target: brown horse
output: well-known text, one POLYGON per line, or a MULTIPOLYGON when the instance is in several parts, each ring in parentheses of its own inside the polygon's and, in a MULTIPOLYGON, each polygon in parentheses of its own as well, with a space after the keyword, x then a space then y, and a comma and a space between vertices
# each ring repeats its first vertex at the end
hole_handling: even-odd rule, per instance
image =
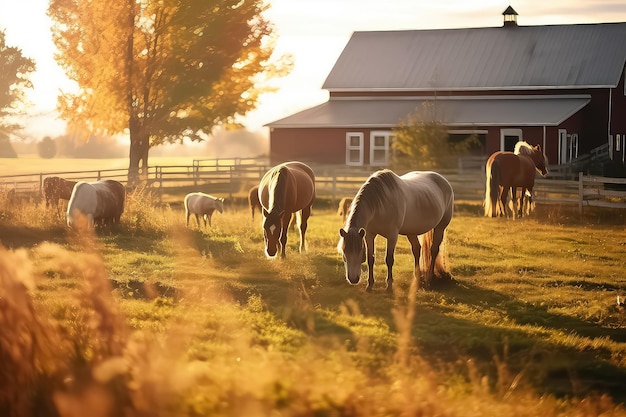
POLYGON ((306 250, 305 238, 307 227, 307 223, 315 197, 315 176, 311 168, 303 163, 294 161, 280 164, 268 170, 262 178, 259 185, 259 199, 262 205, 265 252, 268 257, 275 257, 280 247, 281 257, 285 257, 288 227, 292 214, 296 213, 298 226, 300 231, 300 252, 306 250))
POLYGON ((490 156, 486 164, 486 186, 484 204, 484 215, 493 217, 502 216, 508 216, 507 209, 507 202, 508 196, 511 190, 513 210, 517 210, 517 187, 521 187, 521 195, 519 207, 517 211, 519 216, 523 216, 524 199, 531 197, 535 181, 535 170, 545 177, 548 172, 546 167, 547 161, 539 145, 532 146, 522 140, 516 144, 514 152, 497 151, 490 156))
POLYGON ((55 176, 45 177, 43 181, 43 191, 47 208, 52 205, 58 208, 58 203, 60 199, 69 200, 73 189, 77 182, 68 180, 55 176))
POLYGON ((353 199, 352 197, 343 197, 340 201, 338 207, 338 215, 342 216, 344 222, 345 222, 349 212, 351 203, 352 203, 353 199))
POLYGON ((248 199, 249 207, 251 211, 252 220, 254 220, 255 212, 256 209, 262 210, 262 208, 258 195, 258 185, 256 185, 249 189, 248 199))

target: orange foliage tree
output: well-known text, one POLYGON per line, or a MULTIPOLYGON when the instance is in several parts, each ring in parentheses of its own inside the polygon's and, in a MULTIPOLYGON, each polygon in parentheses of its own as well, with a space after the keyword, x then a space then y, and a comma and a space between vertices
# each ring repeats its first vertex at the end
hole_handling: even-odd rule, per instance
POLYGON ((63 117, 73 125, 98 134, 127 134, 130 138, 129 167, 129 183, 136 183, 146 176, 149 148, 165 143, 181 142, 185 139, 201 141, 217 126, 234 124, 237 117, 255 108, 259 94, 269 90, 269 78, 287 73, 290 66, 286 57, 274 58, 273 28, 263 14, 267 6, 260 0, 51 0, 48 13, 52 20, 53 40, 58 49, 57 60, 78 87, 77 92, 65 93, 59 97, 59 109, 63 117))

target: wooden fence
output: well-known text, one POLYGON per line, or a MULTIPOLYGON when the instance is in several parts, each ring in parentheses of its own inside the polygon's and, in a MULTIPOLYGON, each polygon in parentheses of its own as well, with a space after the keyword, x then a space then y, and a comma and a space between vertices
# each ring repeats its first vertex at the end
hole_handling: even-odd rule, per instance
MULTIPOLYGON (((148 168, 147 173, 146 184, 160 196, 169 195, 177 195, 190 191, 203 191, 222 196, 245 196, 248 189, 257 184, 265 171, 269 168, 267 160, 261 159, 232 159, 228 160, 209 159, 205 160, 195 160, 191 166, 153 166, 148 168)), ((537 179, 535 187, 535 201, 542 204, 555 204, 578 205, 581 215, 584 206, 626 208, 626 179, 589 176, 580 173, 577 180, 537 179)), ((127 169, 112 169, 106 170, 54 172, 31 174, 0 176, 0 190, 14 190, 15 194, 41 198, 43 179, 48 176, 58 176, 68 179, 90 181, 109 179, 117 180, 125 184, 127 179, 127 169)), ((336 202, 344 196, 353 196, 373 170, 367 167, 329 166, 312 165, 316 175, 317 195, 329 197, 336 202)), ((484 168, 478 165, 471 170, 467 167, 451 170, 440 171, 451 183, 455 191, 455 200, 480 201, 484 198, 485 177, 484 168)))

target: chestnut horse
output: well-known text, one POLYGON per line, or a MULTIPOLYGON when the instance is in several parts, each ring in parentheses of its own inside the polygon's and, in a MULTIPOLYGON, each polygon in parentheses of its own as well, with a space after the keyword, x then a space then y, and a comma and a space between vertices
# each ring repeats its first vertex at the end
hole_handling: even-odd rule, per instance
POLYGON ((260 210, 262 209, 261 204, 259 200, 258 193, 258 185, 254 185, 256 186, 251 187, 248 194, 248 201, 249 207, 251 211, 252 220, 254 220, 255 212, 257 208, 260 210))
POLYGON ((300 231, 300 252, 306 251, 306 242, 305 238, 308 219, 311 213, 311 207, 315 198, 315 176, 311 168, 303 163, 294 161, 280 164, 268 170, 261 179, 258 191, 259 200, 262 206, 264 239, 265 243, 265 252, 268 257, 275 257, 280 247, 281 258, 285 258, 285 253, 289 223, 293 213, 296 213, 297 224, 300 231))
POLYGON ((486 165, 486 181, 484 205, 484 215, 489 217, 508 216, 507 207, 508 194, 511 192, 513 209, 519 216, 523 215, 524 200, 531 198, 535 180, 535 171, 539 172, 543 176, 547 175, 547 160, 539 145, 533 146, 524 141, 520 141, 516 144, 514 152, 498 151, 493 153, 488 159, 486 165), (517 187, 521 187, 522 191, 519 205, 517 209, 517 187))
POLYGON ((387 291, 392 291, 394 254, 399 235, 405 235, 410 243, 414 260, 414 278, 420 279, 421 271, 425 272, 424 282, 426 287, 430 286, 432 277, 436 274, 441 278, 449 278, 444 259, 440 252, 444 237, 444 233, 452 218, 454 207, 454 194, 450 183, 438 173, 413 171, 400 176, 389 170, 385 169, 373 173, 360 188, 353 201, 344 228, 339 229, 340 238, 338 248, 343 257, 347 281, 354 285, 359 283, 361 272, 361 264, 367 260, 368 272, 367 291, 371 291, 374 284, 374 269, 375 237, 380 235, 386 238, 387 291))
POLYGON ((59 199, 68 200, 70 199, 73 189, 77 182, 68 180, 55 176, 45 177, 43 181, 43 191, 47 208, 51 206, 58 208, 59 199))

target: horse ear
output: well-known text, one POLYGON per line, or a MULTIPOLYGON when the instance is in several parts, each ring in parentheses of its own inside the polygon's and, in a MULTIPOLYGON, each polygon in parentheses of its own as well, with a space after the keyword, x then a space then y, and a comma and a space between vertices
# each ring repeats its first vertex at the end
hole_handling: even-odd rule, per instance
POLYGON ((222 202, 226 201, 225 200, 224 198, 219 198, 218 200, 222 202))
POLYGON ((339 231, 340 236, 344 238, 346 237, 347 233, 343 228, 340 228, 339 231))
POLYGON ((541 151, 541 146, 539 145, 537 145, 533 148, 537 151, 541 151))
POLYGON ((364 238, 365 234, 365 229, 363 228, 361 228, 358 233, 360 234, 358 235, 362 238, 364 238))

